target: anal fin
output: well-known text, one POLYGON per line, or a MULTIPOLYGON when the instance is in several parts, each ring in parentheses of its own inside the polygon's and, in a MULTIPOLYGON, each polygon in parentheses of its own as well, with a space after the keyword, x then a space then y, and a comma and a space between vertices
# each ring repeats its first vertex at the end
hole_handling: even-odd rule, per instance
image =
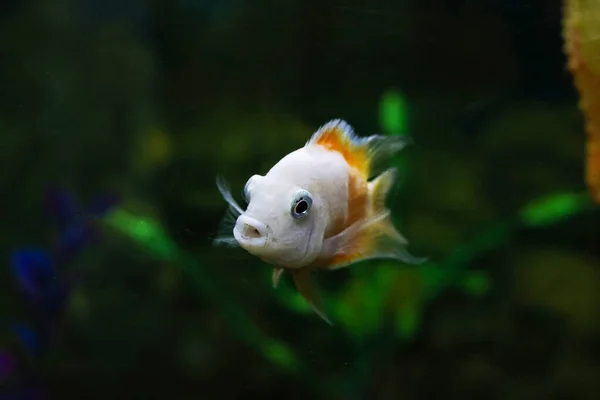
POLYGON ((292 274, 296 287, 299 292, 304 298, 314 312, 327 323, 333 325, 331 321, 323 311, 318 298, 318 294, 315 288, 315 286, 311 278, 311 269, 300 269, 298 270, 294 270, 292 274))

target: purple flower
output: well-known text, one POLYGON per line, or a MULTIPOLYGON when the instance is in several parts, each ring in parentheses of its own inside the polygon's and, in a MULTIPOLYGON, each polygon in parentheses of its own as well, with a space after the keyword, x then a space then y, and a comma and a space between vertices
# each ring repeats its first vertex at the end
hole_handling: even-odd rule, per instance
POLYGON ((0 383, 5 382, 12 374, 16 366, 16 361, 14 357, 10 354, 6 352, 0 352, 0 383))
MULTIPOLYGON (((51 188, 46 195, 46 202, 50 215, 58 230, 58 239, 56 245, 49 251, 33 248, 18 249, 11 254, 10 265, 19 288, 35 307, 36 315, 35 330, 21 324, 12 324, 6 325, 20 340, 24 347, 35 357, 40 356, 47 346, 52 328, 57 316, 63 311, 69 294, 70 284, 66 281, 64 268, 89 244, 99 237, 93 220, 103 216, 117 204, 116 196, 104 196, 96 198, 84 211, 67 192, 51 188)), ((29 386, 9 391, 0 391, 0 400, 12 400, 23 399, 40 400, 46 398, 40 388, 29 386)), ((17 362, 13 355, 0 351, 0 385, 7 381, 16 369, 17 362)))
POLYGON ((113 195, 105 195, 97 197, 87 208, 81 208, 72 196, 63 190, 52 188, 47 191, 46 196, 46 202, 49 213, 59 231, 59 239, 55 251, 57 261, 64 262, 68 262, 79 253, 83 249, 85 245, 95 242, 98 237, 98 233, 94 224, 94 218, 99 218, 103 216, 113 208, 118 202, 117 196, 113 195))
POLYGON ((0 400, 43 400, 47 398, 44 393, 40 388, 33 387, 29 388, 22 388, 14 389, 10 391, 0 392, 0 400))

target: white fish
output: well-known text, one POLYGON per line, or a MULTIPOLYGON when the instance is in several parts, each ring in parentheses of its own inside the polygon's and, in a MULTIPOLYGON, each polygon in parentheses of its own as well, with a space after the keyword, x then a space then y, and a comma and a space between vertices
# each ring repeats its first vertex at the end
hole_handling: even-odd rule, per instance
POLYGON ((217 238, 216 242, 239 246, 273 266, 273 286, 276 287, 284 270, 292 275, 297 288, 315 312, 327 322, 332 324, 317 302, 317 295, 310 278, 310 273, 317 269, 333 270, 367 259, 393 259, 412 264, 422 263, 427 259, 411 256, 406 249, 408 242, 394 227, 385 200, 396 178, 396 169, 391 168, 374 177, 376 165, 384 158, 402 149, 408 143, 405 137, 376 135, 360 138, 344 120, 332 120, 317 130, 303 147, 285 156, 264 175, 254 175, 245 183, 244 194, 248 204, 246 211, 239 207, 222 177, 217 179, 217 186, 230 208, 222 224, 230 229, 223 237, 217 238))

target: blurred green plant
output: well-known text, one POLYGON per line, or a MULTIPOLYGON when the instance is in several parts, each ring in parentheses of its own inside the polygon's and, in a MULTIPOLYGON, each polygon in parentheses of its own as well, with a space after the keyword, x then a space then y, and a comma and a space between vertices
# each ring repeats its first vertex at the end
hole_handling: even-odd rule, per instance
MULTIPOLYGON (((379 124, 386 135, 401 136, 408 136, 408 109, 407 102, 402 93, 394 89, 390 89, 383 93, 379 106, 379 124)), ((408 166, 403 156, 397 156, 393 161, 393 165, 398 168, 405 176, 407 173, 408 166)))
POLYGON ((398 90, 390 89, 383 94, 380 101, 379 112, 379 121, 385 133, 389 135, 407 135, 408 119, 408 112, 407 103, 403 95, 398 90))
MULTIPOLYGON (((406 266, 387 261, 362 266, 369 274, 353 281, 343 291, 338 301, 330 301, 333 316, 340 326, 359 343, 373 347, 376 352, 383 344, 373 344, 374 338, 381 338, 380 329, 388 320, 393 325, 395 338, 387 338, 404 343, 410 341, 420 329, 422 313, 429 302, 450 286, 459 287, 467 293, 478 296, 486 293, 491 285, 485 273, 466 270, 472 261, 486 252, 505 244, 516 230, 529 227, 540 227, 559 222, 571 216, 593 209, 593 203, 586 193, 561 193, 544 197, 527 205, 510 221, 501 223, 486 230, 472 241, 457 249, 441 262, 431 262, 415 267, 406 266)), ((238 334, 240 339, 257 350, 272 363, 287 372, 306 374, 306 365, 295 351, 288 345, 262 332, 240 301, 226 291, 199 259, 183 250, 168 236, 160 223, 153 219, 134 215, 122 208, 117 208, 104 219, 106 224, 127 237, 150 254, 161 260, 170 262, 182 268, 199 292, 221 308, 231 326, 231 332, 238 334)), ((307 315, 312 313, 300 295, 289 285, 281 285, 279 290, 273 292, 277 299, 291 311, 307 315)), ((369 365, 370 360, 375 359, 366 349, 359 353, 361 360, 357 365, 369 365)), ((364 382, 369 369, 359 368, 355 371, 358 381, 364 382)), ((264 287, 270 289, 270 271, 265 267, 264 287)))
MULTIPOLYGON (((451 287, 455 287, 472 296, 482 296, 488 292, 492 284, 485 272, 469 270, 471 263, 485 253, 506 244, 518 229, 545 227, 591 209, 593 205, 587 193, 559 193, 549 195, 525 205, 514 217, 500 222, 483 231, 472 240, 457 248, 442 261, 431 261, 419 266, 408 266, 389 261, 369 261, 350 269, 353 279, 340 293, 337 300, 325 301, 326 307, 339 326, 358 343, 378 351, 386 340, 401 343, 410 342, 419 331, 422 315, 429 302, 451 287), (382 327, 391 327, 392 336, 382 335, 382 327)), ((199 292, 221 308, 231 326, 231 332, 238 334, 240 339, 257 350, 272 363, 286 371, 305 373, 306 365, 290 346, 272 338, 258 327, 241 301, 237 301, 234 295, 227 292, 196 254, 192 255, 181 248, 170 238, 158 220, 135 215, 119 207, 104 219, 107 225, 124 234, 155 257, 181 267, 199 292)), ((379 108, 380 124, 386 134, 407 135, 407 104, 400 92, 390 90, 383 95, 379 108)), ((282 284, 273 294, 281 305, 298 314, 312 315, 312 310, 293 286, 282 284)), ((360 351, 359 356, 366 366, 375 358, 371 351, 360 351)), ((270 291, 271 270, 265 267, 263 285, 270 291)), ((369 369, 356 369, 357 381, 364 381, 369 369)), ((393 162, 406 169, 406 160, 400 154, 393 162)))
POLYGON ((237 333, 242 341, 257 349, 273 363, 290 372, 294 372, 301 366, 298 357, 289 346, 262 333, 248 315, 241 302, 235 302, 235 297, 223 290, 223 286, 216 282, 214 277, 203 265, 196 255, 190 254, 179 247, 167 234, 160 222, 154 219, 137 216, 122 208, 118 208, 108 215, 104 220, 107 225, 130 238, 139 246, 161 261, 166 261, 180 266, 191 280, 197 291, 210 299, 212 304, 218 304, 229 318, 227 320, 232 324, 231 331, 237 333))
MULTIPOLYGON (((330 304, 334 318, 356 341, 367 341, 372 336, 376 336, 386 320, 393 320, 396 339, 403 341, 410 341, 418 331, 421 321, 421 316, 428 303, 449 287, 456 287, 473 296, 481 296, 489 291, 491 284, 485 272, 468 270, 469 265, 478 257, 487 252, 505 245, 516 231, 523 228, 548 226, 590 209, 593 205, 587 193, 558 193, 543 197, 526 205, 512 218, 493 225, 470 241, 459 247, 444 260, 414 267, 387 261, 366 263, 354 266, 351 270, 356 279, 344 290, 339 300, 330 304)), ((407 134, 407 103, 400 92, 391 89, 382 96, 379 109, 380 123, 387 134, 407 134)), ((280 302, 290 309, 300 313, 310 314, 311 310, 292 287, 282 286, 276 295, 280 302)), ((402 163, 402 157, 398 156, 395 162, 405 168, 407 163, 402 163)))

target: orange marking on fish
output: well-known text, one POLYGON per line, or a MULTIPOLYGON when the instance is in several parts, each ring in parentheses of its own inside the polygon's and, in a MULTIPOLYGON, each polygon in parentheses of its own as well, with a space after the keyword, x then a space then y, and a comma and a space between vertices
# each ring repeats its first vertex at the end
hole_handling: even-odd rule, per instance
MULTIPOLYGON (((369 211, 368 182, 356 168, 349 169, 348 196, 348 214, 343 224, 337 226, 335 230, 329 236, 334 236, 353 224, 363 219, 369 215, 369 211)), ((369 244, 368 240, 369 238, 367 234, 356 237, 353 241, 348 244, 353 251, 349 253, 340 254, 326 260, 321 260, 320 264, 324 268, 331 268, 341 264, 347 264, 363 252, 369 244)))
POLYGON ((335 151, 341 154, 349 165, 357 170, 367 178, 369 173, 370 165, 370 158, 367 146, 362 146, 354 142, 352 137, 349 137, 344 130, 343 126, 338 125, 334 125, 324 129, 321 134, 314 143, 315 144, 324 147, 329 150, 335 151))

